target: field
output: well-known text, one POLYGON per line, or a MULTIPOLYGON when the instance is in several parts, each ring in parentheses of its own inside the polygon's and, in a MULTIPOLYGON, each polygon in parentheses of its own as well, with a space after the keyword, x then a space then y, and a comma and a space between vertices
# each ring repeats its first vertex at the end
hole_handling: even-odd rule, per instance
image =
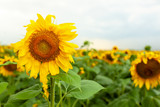
POLYGON ((76 44, 69 42, 78 36, 74 23, 68 23, 56 24, 55 15, 47 15, 45 19, 39 14, 37 14, 38 19, 35 21, 30 19, 30 24, 26 25, 26 34, 23 39, 15 43, 11 43, 10 45, 0 45, 0 107, 160 107, 160 89, 159 85, 160 81, 160 51, 151 51, 151 47, 149 45, 144 47, 144 50, 120 50, 116 45, 110 50, 98 50, 91 48, 92 42, 86 41, 80 47, 76 44))
POLYGON ((0 46, 0 82, 0 107, 53 107, 52 104, 57 107, 160 107, 160 89, 159 85, 160 79, 160 73, 159 61, 160 63, 159 51, 149 51, 147 47, 146 50, 139 51, 133 50, 119 50, 116 45, 112 50, 104 50, 88 49, 88 43, 84 43, 84 44, 81 48, 72 54, 73 58, 72 64, 72 68, 66 74, 65 69, 60 69, 59 73, 53 76, 51 75, 47 75, 47 84, 45 89, 44 82, 40 76, 41 75, 33 76, 28 76, 33 72, 27 71, 25 66, 18 66, 18 57, 12 46, 0 46))

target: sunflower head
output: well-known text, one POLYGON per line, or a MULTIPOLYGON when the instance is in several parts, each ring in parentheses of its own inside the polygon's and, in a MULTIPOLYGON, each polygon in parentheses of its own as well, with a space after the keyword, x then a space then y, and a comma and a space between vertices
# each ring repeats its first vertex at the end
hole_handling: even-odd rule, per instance
POLYGON ((160 64, 159 57, 158 55, 151 52, 146 52, 148 53, 142 53, 138 54, 138 55, 136 60, 132 62, 132 67, 130 69, 132 77, 132 79, 134 80, 134 84, 137 86, 138 84, 140 88, 145 84, 145 85, 148 90, 149 90, 151 86, 152 88, 157 86, 159 81, 160 81, 160 64))
POLYGON ((113 46, 112 50, 114 51, 118 51, 118 47, 117 46, 113 46))
MULTIPOLYGON (((0 68, 0 74, 2 74, 4 76, 14 76, 15 71, 21 72, 25 70, 24 69, 23 67, 18 67, 17 64, 8 64, 10 65, 5 65, 1 67, 0 68)), ((9 61, 12 62, 18 62, 18 59, 14 58, 16 57, 11 57, 5 56, 5 58, 4 59, 0 59, 0 64, 4 64, 9 61)))
POLYGON ((74 62, 72 56, 72 54, 78 46, 75 44, 66 42, 73 39, 77 36, 76 31, 71 31, 75 29, 74 23, 67 23, 59 24, 59 25, 54 23, 55 19, 55 16, 51 15, 46 15, 48 16, 44 19, 40 14, 37 14, 38 18, 36 21, 30 20, 31 23, 24 27, 27 27, 27 32, 25 38, 18 42, 14 44, 13 45, 15 49, 15 51, 18 51, 18 55, 19 59, 18 65, 25 65, 26 71, 27 73, 30 72, 30 77, 38 78, 37 77, 38 72, 40 75, 40 80, 43 84, 43 87, 46 93, 47 93, 46 89, 47 91, 48 86, 46 85, 48 80, 47 81, 47 76, 48 74, 55 75, 59 74, 59 66, 63 71, 68 72, 69 69, 72 69, 72 64, 71 66, 70 62, 74 62))
POLYGON ((131 54, 130 50, 124 50, 123 53, 125 54, 124 59, 124 60, 128 60, 131 56, 131 54))
POLYGON ((109 62, 107 63, 112 64, 117 63, 118 59, 118 57, 114 55, 114 52, 112 51, 107 51, 105 52, 104 52, 102 56, 104 61, 109 62))
POLYGON ((81 75, 85 73, 84 68, 82 67, 80 67, 80 71, 79 74, 81 75))

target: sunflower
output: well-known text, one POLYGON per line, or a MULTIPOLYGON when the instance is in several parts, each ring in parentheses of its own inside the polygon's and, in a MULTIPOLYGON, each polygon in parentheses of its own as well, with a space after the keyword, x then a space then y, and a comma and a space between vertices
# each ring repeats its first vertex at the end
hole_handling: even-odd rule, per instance
POLYGON ((85 73, 84 68, 82 67, 80 67, 80 71, 79 74, 81 75, 85 73))
POLYGON ((114 55, 114 52, 112 51, 107 51, 105 52, 104 52, 102 56, 103 60, 109 63, 109 64, 113 64, 117 63, 118 59, 118 55, 114 55))
POLYGON ((30 70, 30 77, 38 78, 37 77, 38 72, 40 76, 40 82, 42 82, 43 86, 43 88, 47 97, 48 97, 49 94, 47 90, 48 88, 47 81, 48 83, 47 76, 48 74, 55 75, 59 74, 59 66, 63 71, 68 72, 69 69, 72 69, 72 65, 69 63, 74 61, 72 57, 72 53, 76 51, 75 50, 74 48, 78 48, 79 47, 75 44, 66 42, 67 41, 69 41, 73 39, 77 36, 76 31, 71 31, 75 29, 74 23, 72 23, 54 24, 55 20, 55 16, 51 15, 46 15, 48 16, 44 19, 40 14, 37 14, 38 18, 36 21, 30 20, 31 23, 24 27, 27 27, 27 32, 25 38, 18 42, 14 44, 13 45, 15 49, 18 53, 19 60, 18 65, 25 65, 26 70, 27 74, 30 70))
MULTIPOLYGON (((20 72, 24 71, 24 68, 22 67, 17 67, 17 64, 8 64, 10 65, 5 65, 1 67, 0 68, 0 74, 2 74, 4 76, 14 76, 14 72, 16 71, 20 72)), ((12 56, 12 57, 5 56, 4 59, 0 59, 0 65, 6 63, 8 61, 13 62, 17 62, 18 60, 18 59, 12 56)))
POLYGON ((128 60, 131 56, 131 54, 130 50, 126 49, 128 50, 124 50, 123 53, 127 55, 124 56, 124 60, 128 60))
POLYGON ((152 88, 157 86, 159 81, 160 81, 160 62, 159 57, 160 59, 159 55, 155 54, 152 52, 143 52, 139 54, 138 55, 136 60, 132 62, 132 67, 130 69, 132 77, 132 79, 134 82, 135 86, 139 85, 140 89, 145 83, 145 85, 148 91, 149 90, 151 86, 152 88))
POLYGON ((113 46, 112 50, 114 51, 118 51, 118 47, 117 46, 113 46))
POLYGON ((79 50, 79 54, 81 55, 78 56, 86 56, 87 54, 87 50, 83 50, 85 49, 81 50, 83 49, 79 50))
POLYGON ((91 51, 88 53, 88 57, 89 55, 91 59, 102 59, 102 54, 100 52, 96 51, 91 51))

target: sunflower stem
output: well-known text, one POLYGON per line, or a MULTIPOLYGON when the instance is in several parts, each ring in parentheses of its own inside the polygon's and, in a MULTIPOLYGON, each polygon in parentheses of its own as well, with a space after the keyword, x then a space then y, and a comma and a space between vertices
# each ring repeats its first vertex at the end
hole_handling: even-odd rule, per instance
POLYGON ((72 107, 75 107, 78 101, 78 99, 76 99, 73 104, 72 107))
POLYGON ((144 94, 143 95, 144 99, 146 96, 146 87, 144 85, 143 90, 144 94))
POLYGON ((54 107, 55 105, 55 80, 52 76, 51 78, 51 107, 54 107))
MULTIPOLYGON (((61 83, 59 81, 59 91, 60 99, 62 99, 62 94, 61 83)), ((61 107, 64 107, 62 105, 62 101, 60 104, 61 107)))

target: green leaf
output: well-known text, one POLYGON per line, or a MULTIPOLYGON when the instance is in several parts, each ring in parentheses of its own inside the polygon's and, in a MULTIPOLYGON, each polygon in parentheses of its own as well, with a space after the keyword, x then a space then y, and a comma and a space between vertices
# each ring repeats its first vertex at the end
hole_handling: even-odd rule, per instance
POLYGON ((160 107, 160 99, 157 98, 152 96, 148 96, 144 98, 142 102, 142 107, 160 107))
POLYGON ((0 95, 4 90, 5 92, 6 87, 7 89, 8 83, 6 82, 1 82, 0 85, 0 95))
MULTIPOLYGON (((133 99, 129 99, 125 98, 126 99, 120 99, 112 102, 106 107, 138 107, 138 106, 134 100, 133 99)), ((151 105, 150 107, 152 107, 151 105)))
POLYGON ((72 85, 76 87, 80 87, 81 80, 80 76, 73 71, 71 70, 70 69, 68 73, 61 73, 55 76, 55 78, 58 78, 63 81, 69 84, 70 85, 72 85))
POLYGON ((76 74, 77 73, 79 72, 79 68, 75 66, 73 66, 72 72, 73 70, 76 74))
POLYGON ((160 95, 160 91, 155 89, 149 89, 151 90, 147 91, 147 95, 154 96, 159 96, 160 95))
POLYGON ((139 88, 134 88, 133 90, 128 93, 123 94, 119 97, 115 99, 111 102, 109 103, 107 107, 138 107, 137 103, 138 105, 139 103, 140 97, 139 92, 139 88))
POLYGON ((95 81, 96 81, 102 85, 108 85, 113 83, 113 80, 106 76, 101 75, 97 75, 95 79, 95 81))
POLYGON ((79 99, 87 99, 95 94, 102 89, 104 88, 101 86, 101 85, 94 81, 90 80, 82 80, 81 83, 81 89, 78 89, 78 88, 74 90, 71 91, 70 94, 71 95, 76 98, 79 99))
POLYGON ((12 62, 8 61, 5 63, 0 65, 0 67, 11 64, 17 64, 17 62, 12 62))
POLYGON ((137 104, 138 102, 139 104, 140 98, 140 94, 139 93, 140 89, 138 87, 133 89, 128 93, 127 99, 128 98, 130 98, 135 100, 137 104))
POLYGON ((22 105, 23 104, 28 100, 35 97, 41 93, 41 90, 38 84, 35 85, 29 88, 23 90, 17 93, 10 96, 8 101, 7 102, 4 107, 16 107, 18 105, 22 105))

